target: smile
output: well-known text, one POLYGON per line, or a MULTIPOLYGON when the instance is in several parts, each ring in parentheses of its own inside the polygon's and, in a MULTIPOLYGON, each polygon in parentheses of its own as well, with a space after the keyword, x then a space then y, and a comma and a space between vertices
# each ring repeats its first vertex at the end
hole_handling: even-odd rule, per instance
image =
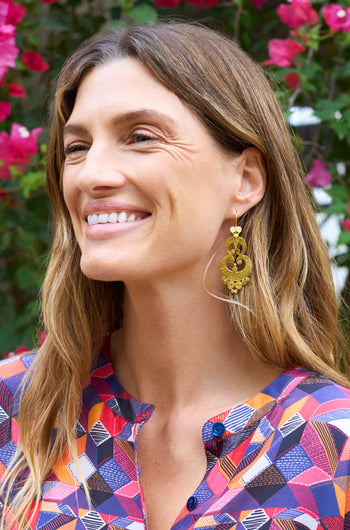
POLYGON ((128 214, 123 211, 119 213, 113 212, 109 214, 107 213, 87 215, 87 221, 89 225, 103 224, 110 223, 121 223, 137 221, 142 219, 141 215, 137 217, 135 214, 128 214))

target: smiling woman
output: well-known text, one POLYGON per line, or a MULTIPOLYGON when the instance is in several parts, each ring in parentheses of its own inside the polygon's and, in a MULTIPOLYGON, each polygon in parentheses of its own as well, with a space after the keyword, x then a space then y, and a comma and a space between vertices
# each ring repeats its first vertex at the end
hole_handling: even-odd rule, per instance
POLYGON ((54 235, 51 258, 43 289, 43 312, 48 335, 40 350, 0 364, 0 420, 4 426, 0 440, 1 507, 3 528, 57 528, 178 530, 201 529, 341 529, 350 524, 348 483, 350 472, 350 393, 348 381, 339 369, 339 358, 348 363, 337 321, 337 308, 326 251, 322 243, 285 121, 261 69, 231 41, 201 26, 178 23, 137 26, 88 40, 68 59, 58 80, 48 152, 47 175, 54 216, 54 235))

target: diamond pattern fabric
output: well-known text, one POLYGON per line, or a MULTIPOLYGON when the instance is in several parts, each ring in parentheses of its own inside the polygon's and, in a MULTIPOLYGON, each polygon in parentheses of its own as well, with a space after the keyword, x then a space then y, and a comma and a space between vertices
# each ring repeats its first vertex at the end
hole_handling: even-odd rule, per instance
MULTIPOLYGON (((298 368, 283 373, 266 388, 246 402, 208 420, 203 427, 203 442, 207 457, 207 470, 202 482, 175 520, 171 530, 331 530, 350 529, 350 390, 340 387, 321 375, 298 368)), ((77 426, 77 447, 79 466, 64 453, 42 486, 42 497, 29 528, 47 530, 62 528, 66 530, 145 530, 147 526, 137 456, 137 438, 140 428, 150 417, 154 409, 152 405, 139 402, 124 390, 116 379, 110 359, 108 337, 91 373, 91 380, 84 390, 82 411, 77 426), (91 506, 87 501, 82 484, 79 465, 88 484, 91 496, 91 506)), ((18 387, 33 358, 32 353, 0 363, 0 480, 4 475, 15 452, 18 439, 18 387)))

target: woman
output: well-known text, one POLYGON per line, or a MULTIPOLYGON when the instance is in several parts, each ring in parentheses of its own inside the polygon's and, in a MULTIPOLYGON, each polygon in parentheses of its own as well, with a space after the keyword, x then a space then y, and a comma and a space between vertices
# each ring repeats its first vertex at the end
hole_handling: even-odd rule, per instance
POLYGON ((337 364, 342 341, 337 329, 337 309, 327 257, 300 175, 288 129, 263 73, 235 44, 209 30, 194 25, 175 23, 130 28, 85 42, 66 63, 58 81, 48 154, 48 186, 54 210, 54 241, 43 293, 43 308, 48 337, 37 354, 20 357, 1 365, 2 417, 6 423, 0 454, 4 504, 2 525, 6 528, 173 529, 297 529, 345 528, 349 523, 349 444, 350 392, 337 364), (17 390, 20 383, 23 391, 20 404, 17 390))

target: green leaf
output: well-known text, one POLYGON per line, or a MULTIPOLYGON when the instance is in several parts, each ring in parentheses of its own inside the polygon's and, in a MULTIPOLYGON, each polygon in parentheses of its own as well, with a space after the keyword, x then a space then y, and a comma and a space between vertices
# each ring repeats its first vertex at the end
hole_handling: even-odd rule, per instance
POLYGON ((342 229, 339 235, 339 236, 337 244, 339 245, 343 244, 348 245, 350 245, 350 232, 346 231, 343 229, 342 229))
POLYGON ((24 198, 28 198, 32 192, 45 185, 45 177, 42 171, 28 171, 30 172, 20 175, 20 179, 22 187, 24 198))
POLYGON ((156 23, 157 19, 157 11, 151 6, 147 4, 141 4, 131 9, 131 10, 127 13, 129 17, 138 22, 151 25, 156 23))
POLYGON ((40 275, 34 270, 28 267, 24 266, 19 266, 15 272, 15 277, 16 283, 19 288, 24 290, 37 288, 41 285, 42 279, 41 275, 40 275))
POLYGON ((133 4, 133 0, 119 0, 119 4, 122 11, 128 13, 131 8, 132 8, 133 4))
POLYGON ((37 235, 33 233, 29 232, 24 232, 19 234, 16 238, 16 243, 18 247, 25 250, 27 249, 31 249, 33 245, 33 244, 37 239, 37 235))
POLYGON ((349 130, 349 124, 344 120, 332 120, 329 124, 332 129, 336 132, 340 140, 343 140, 347 134, 349 130))
POLYGON ((342 201, 336 200, 331 203, 331 205, 326 208, 326 211, 328 215, 337 214, 343 214, 347 212, 348 210, 348 201, 342 201))

